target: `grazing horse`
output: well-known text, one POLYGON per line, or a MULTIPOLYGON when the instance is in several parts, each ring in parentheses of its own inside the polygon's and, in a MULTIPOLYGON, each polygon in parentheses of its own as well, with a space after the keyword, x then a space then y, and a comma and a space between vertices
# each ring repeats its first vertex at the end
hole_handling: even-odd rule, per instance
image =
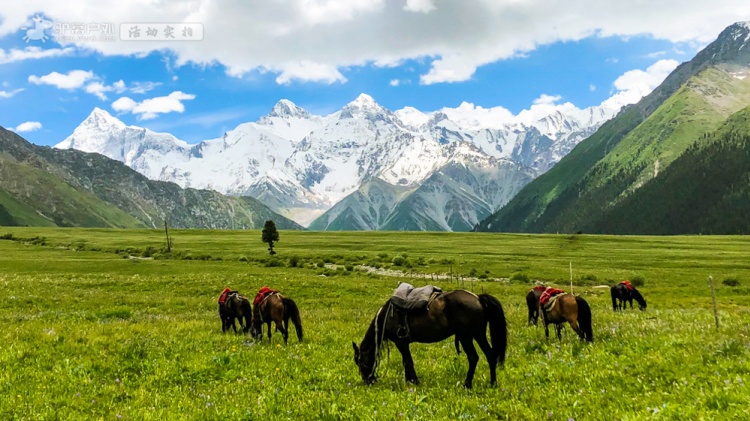
POLYGON ((288 330, 289 320, 292 319, 298 339, 301 343, 303 339, 303 330, 299 310, 296 304, 293 300, 282 295, 277 292, 274 292, 265 296, 262 301, 255 305, 253 309, 252 325, 250 329, 253 337, 259 340, 263 337, 262 325, 266 324, 268 328, 268 333, 269 342, 271 339, 271 322, 275 323, 276 330, 281 332, 285 344, 287 344, 288 338, 288 330))
POLYGON ((228 294, 224 303, 219 305, 220 316, 222 319, 222 329, 224 333, 231 326, 237 334, 235 319, 239 320, 240 326, 243 332, 247 332, 250 326, 252 310, 251 307, 250 302, 246 297, 239 294, 235 291, 228 294))
POLYGON ((546 287, 539 285, 541 286, 536 286, 529 291, 526 296, 526 301, 528 309, 528 324, 536 326, 538 325, 539 309, 539 300, 546 287))
POLYGON ((555 328, 558 339, 561 339, 561 324, 567 321, 580 338, 593 343, 592 319, 590 307, 586 301, 581 297, 568 294, 560 294, 550 306, 542 306, 542 313, 546 338, 549 339, 549 333, 548 324, 556 324, 555 328))
POLYGON ((635 299, 641 311, 645 310, 647 307, 646 301, 638 290, 631 285, 632 290, 626 285, 622 283, 614 285, 610 289, 613 308, 614 311, 622 310, 626 310, 626 302, 630 302, 630 308, 633 309, 633 300, 635 299))
POLYGON ((463 348, 469 363, 469 368, 464 384, 465 388, 471 388, 474 374, 479 358, 473 343, 476 341, 489 363, 492 386, 496 384, 496 363, 504 364, 507 344, 507 325, 502 305, 496 298, 488 294, 476 295, 463 289, 437 295, 430 303, 428 309, 422 312, 409 314, 406 324, 407 335, 399 334, 400 323, 390 299, 380 308, 370 324, 362 341, 358 347, 353 341, 354 359, 364 383, 371 384, 376 381, 376 372, 382 350, 387 340, 393 342, 402 356, 406 381, 417 384, 418 380, 409 346, 411 342, 432 343, 444 340, 455 335, 463 348), (492 345, 487 340, 486 334, 488 323, 492 345))

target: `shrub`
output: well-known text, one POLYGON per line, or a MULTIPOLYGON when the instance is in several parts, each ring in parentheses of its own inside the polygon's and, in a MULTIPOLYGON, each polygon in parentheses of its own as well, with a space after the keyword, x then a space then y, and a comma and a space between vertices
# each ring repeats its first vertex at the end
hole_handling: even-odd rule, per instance
POLYGON ((248 262, 248 258, 247 257, 243 255, 244 256, 240 256, 238 260, 241 262, 248 262))
MULTIPOLYGON (((151 257, 155 254, 157 250, 152 246, 147 246, 146 248, 141 254, 142 257, 151 257)), ((80 246, 79 244, 79 250, 84 248, 85 246, 81 244, 80 246)))
POLYGON ((289 256, 288 263, 289 267, 298 267, 300 262, 299 256, 293 255, 290 257, 289 256))
POLYGON ((727 277, 729 278, 725 278, 722 282, 723 285, 731 287, 736 287, 740 286, 740 281, 738 278, 732 277, 727 277))
POLYGON ((323 261, 318 261, 317 264, 316 264, 318 268, 324 268, 325 266, 325 262, 323 261))
POLYGON ((469 273, 470 278, 471 277, 476 277, 478 273, 478 271, 474 268, 472 268, 469 273))
POLYGON ((406 260, 402 257, 401 256, 397 256, 392 259, 392 264, 395 266, 403 266, 406 260))
POLYGON ((346 264, 348 265, 345 265, 345 269, 350 272, 354 270, 354 266, 350 264, 346 264))
POLYGON ((578 284, 583 285, 594 285, 598 283, 598 278, 596 275, 592 274, 583 274, 578 280, 578 284))
POLYGON ((510 277, 510 280, 516 282, 520 282, 525 283, 529 282, 529 276, 524 273, 520 272, 515 272, 517 273, 513 273, 510 277))
POLYGON ((274 257, 275 258, 268 259, 265 263, 265 267, 282 267, 284 266, 283 262, 279 259, 274 257))
POLYGON ((382 260, 387 260, 388 258, 388 254, 386 253, 379 253, 377 256, 382 260))
POLYGON ((13 240, 13 234, 11 233, 7 233, 1 236, 0 235, 0 240, 13 240))
POLYGON ((644 285, 645 281, 645 279, 641 276, 640 275, 636 275, 629 280, 631 284, 635 287, 640 287, 644 285))

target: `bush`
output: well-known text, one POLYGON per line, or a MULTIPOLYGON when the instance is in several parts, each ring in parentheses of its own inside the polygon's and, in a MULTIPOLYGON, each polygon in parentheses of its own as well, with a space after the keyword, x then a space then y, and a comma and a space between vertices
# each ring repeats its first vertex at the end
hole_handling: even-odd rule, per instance
POLYGON ((581 285, 596 285, 599 281, 597 276, 593 274, 585 274, 579 277, 577 284, 581 285))
POLYGON ((324 268, 325 266, 325 262, 323 261, 318 261, 317 264, 316 264, 318 268, 324 268))
POLYGON ((284 266, 283 262, 279 259, 274 257, 269 259, 265 262, 265 267, 282 267, 284 266))
POLYGON ((729 278, 725 278, 722 282, 723 285, 731 287, 737 287, 741 284, 739 279, 734 277, 727 277, 729 278))
POLYGON ((354 266, 350 264, 346 264, 348 265, 345 265, 345 269, 350 272, 354 270, 354 266))
MULTIPOLYGON (((155 254, 157 250, 152 246, 147 246, 146 248, 141 254, 142 257, 151 257, 155 254)), ((82 244, 79 245, 79 250, 84 248, 86 246, 82 244)))
POLYGON ((288 259, 288 263, 289 267, 298 267, 300 262, 300 260, 298 256, 294 255, 288 259))
POLYGON ((640 287, 644 285, 645 281, 645 280, 642 276, 638 275, 633 277, 629 280, 631 284, 635 287, 640 287))
POLYGON ((528 283, 530 278, 529 277, 529 276, 524 273, 520 272, 515 272, 517 273, 513 273, 510 277, 510 280, 516 282, 528 283))
POLYGON ((0 240, 13 240, 13 234, 11 233, 7 233, 1 236, 0 235, 0 240))
POLYGON ((386 253, 379 253, 377 256, 382 260, 387 260, 388 258, 388 254, 386 253))
POLYGON ((401 256, 397 256, 392 259, 392 264, 395 266, 403 266, 406 260, 402 257, 401 256))
POLYGON ((248 262, 248 258, 245 256, 240 256, 238 260, 241 262, 248 262))

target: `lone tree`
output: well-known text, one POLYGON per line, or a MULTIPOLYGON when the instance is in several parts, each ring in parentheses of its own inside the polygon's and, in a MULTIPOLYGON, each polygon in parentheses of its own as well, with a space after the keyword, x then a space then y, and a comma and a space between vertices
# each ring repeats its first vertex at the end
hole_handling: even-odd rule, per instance
POLYGON ((276 228, 275 224, 271 219, 265 222, 264 227, 262 231, 262 241, 269 244, 269 248, 268 249, 271 255, 277 254, 274 250, 274 242, 279 242, 279 234, 276 228))

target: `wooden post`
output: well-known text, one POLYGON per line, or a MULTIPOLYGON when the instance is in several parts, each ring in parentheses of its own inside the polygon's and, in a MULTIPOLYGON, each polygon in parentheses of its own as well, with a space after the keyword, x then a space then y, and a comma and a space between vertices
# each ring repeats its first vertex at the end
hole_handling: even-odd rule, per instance
POLYGON ((570 261, 570 290, 571 296, 573 293, 573 276, 572 265, 572 261, 570 261))
POLYGON ((450 276, 450 281, 448 282, 452 283, 453 279, 452 263, 449 264, 450 276))
POLYGON ((168 229, 167 220, 165 217, 164 223, 166 238, 167 248, 167 252, 171 252, 171 242, 169 236, 168 229))
POLYGON ((719 321, 716 302, 713 278, 712 276, 709 276, 709 281, 711 290, 713 306, 713 309, 715 320, 716 329, 718 332, 719 328, 719 321))

